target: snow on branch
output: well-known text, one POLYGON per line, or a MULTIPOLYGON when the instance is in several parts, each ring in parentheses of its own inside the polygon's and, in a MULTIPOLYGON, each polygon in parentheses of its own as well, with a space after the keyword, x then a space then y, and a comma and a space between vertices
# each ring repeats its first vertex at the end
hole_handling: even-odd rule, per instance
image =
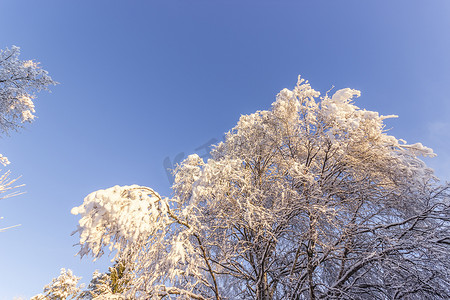
POLYGON ((448 299, 450 295, 449 269, 449 242, 450 216, 448 186, 439 186, 432 170, 421 160, 421 156, 434 156, 432 150, 419 143, 409 145, 386 132, 384 120, 396 116, 384 116, 355 106, 354 98, 362 95, 359 91, 347 88, 339 90, 330 97, 313 90, 308 82, 300 77, 293 90, 282 89, 269 110, 242 116, 236 126, 227 133, 225 141, 215 146, 208 161, 204 161, 197 155, 189 155, 175 170, 172 198, 163 198, 150 188, 134 185, 99 190, 88 195, 81 206, 71 210, 81 217, 77 231, 80 235, 80 256, 91 255, 97 259, 108 247, 123 265, 127 288, 117 294, 134 299, 161 299, 175 297, 182 299, 394 299, 448 299))

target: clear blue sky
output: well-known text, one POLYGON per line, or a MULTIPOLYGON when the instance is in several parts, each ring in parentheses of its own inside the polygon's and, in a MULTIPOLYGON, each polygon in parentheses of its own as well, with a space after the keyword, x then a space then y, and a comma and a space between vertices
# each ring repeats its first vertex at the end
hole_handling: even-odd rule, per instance
POLYGON ((224 133, 234 126, 240 115, 268 108, 282 88, 293 88, 299 73, 316 89, 325 92, 333 85, 337 88, 351 87, 363 91, 358 106, 388 114, 397 114, 401 118, 388 121, 391 133, 412 143, 421 142, 433 148, 439 156, 429 162, 444 179, 450 178, 450 97, 450 1, 307 1, 168 1, 34 1, 2 0, 0 4, 0 48, 16 45, 22 48, 21 59, 36 59, 61 84, 53 88, 53 93, 40 93, 36 102, 38 119, 24 130, 0 140, 0 152, 10 159, 13 176, 19 176, 25 195, 0 201, 1 228, 19 223, 23 225, 0 234, 0 299, 11 299, 15 296, 29 297, 41 291, 42 287, 58 274, 61 267, 70 268, 87 282, 95 269, 105 270, 108 258, 97 263, 75 257, 77 237, 69 235, 76 228, 78 217, 70 215, 70 208, 79 205, 89 192, 115 185, 137 184, 151 186, 165 196, 170 194, 169 183, 162 163, 167 156, 172 161, 181 152, 188 154, 212 139, 221 139, 224 133))

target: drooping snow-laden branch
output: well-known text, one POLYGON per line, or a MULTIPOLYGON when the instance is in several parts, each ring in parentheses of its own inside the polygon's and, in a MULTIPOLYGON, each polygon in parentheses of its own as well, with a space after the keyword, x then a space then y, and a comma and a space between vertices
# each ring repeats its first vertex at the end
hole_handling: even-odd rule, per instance
POLYGON ((322 96, 300 77, 293 90, 282 89, 270 110, 242 116, 238 123, 212 151, 212 158, 205 162, 196 155, 191 155, 176 168, 172 198, 163 198, 149 188, 137 186, 116 187, 91 193, 81 206, 71 212, 81 215, 79 227, 81 255, 101 256, 106 246, 117 252, 115 258, 128 262, 128 290, 122 294, 127 297, 161 299, 173 296, 194 299, 360 299, 447 299, 450 295, 448 252, 450 216, 448 186, 440 186, 432 171, 420 160, 420 156, 434 156, 433 151, 419 143, 409 144, 388 134, 384 122, 393 116, 384 116, 357 107, 352 99, 361 92, 347 88, 336 91, 333 96, 322 96))
POLYGON ((103 254, 103 247, 108 246, 111 251, 117 250, 114 259, 125 260, 125 264, 133 264, 135 279, 131 292, 157 299, 163 295, 188 295, 196 299, 205 299, 198 290, 203 288, 208 289, 218 298, 218 289, 214 272, 210 264, 207 251, 202 243, 202 237, 198 225, 192 212, 195 208, 191 206, 184 206, 178 201, 163 198, 149 187, 133 186, 116 187, 95 192, 86 197, 84 204, 71 210, 73 214, 78 214, 82 216, 77 230, 80 234, 81 256, 90 254, 97 258, 103 254))

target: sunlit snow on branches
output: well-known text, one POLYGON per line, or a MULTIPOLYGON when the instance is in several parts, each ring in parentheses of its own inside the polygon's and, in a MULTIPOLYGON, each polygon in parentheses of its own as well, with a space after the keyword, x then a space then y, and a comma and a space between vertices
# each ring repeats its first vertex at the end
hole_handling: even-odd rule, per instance
POLYGON ((449 269, 449 208, 448 185, 440 186, 433 172, 419 157, 434 156, 433 151, 419 143, 410 144, 389 134, 385 127, 385 120, 396 116, 381 116, 376 112, 360 109, 353 101, 361 92, 347 88, 338 90, 330 97, 314 90, 306 80, 300 78, 293 90, 283 89, 278 95, 270 110, 242 116, 236 126, 226 134, 225 141, 216 145, 207 161, 196 155, 189 155, 176 169, 171 198, 162 197, 150 188, 139 186, 117 186, 89 194, 82 205, 73 209, 72 214, 79 214, 80 255, 101 256, 107 248, 115 254, 114 258, 123 267, 121 281, 126 287, 117 292, 110 291, 97 297, 123 297, 131 299, 161 299, 175 297, 190 299, 444 299, 450 298, 449 269))
POLYGON ((22 61, 19 59, 20 47, 13 46, 0 51, 0 128, 3 133, 7 133, 11 130, 16 130, 22 126, 21 123, 30 122, 34 120, 35 107, 33 101, 35 97, 35 93, 41 90, 47 90, 49 85, 53 85, 57 84, 48 74, 48 72, 42 69, 39 64, 30 60, 22 61))

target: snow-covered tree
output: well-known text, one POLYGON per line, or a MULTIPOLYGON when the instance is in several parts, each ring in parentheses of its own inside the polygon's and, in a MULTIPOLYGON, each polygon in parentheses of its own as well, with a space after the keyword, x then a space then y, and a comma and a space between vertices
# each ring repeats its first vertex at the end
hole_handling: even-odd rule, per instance
POLYGON ((12 45, 11 49, 0 50, 0 130, 4 133, 8 133, 12 130, 16 130, 21 127, 23 123, 33 121, 35 112, 33 100, 36 92, 43 90, 48 90, 48 86, 57 84, 48 74, 48 72, 42 69, 37 62, 30 60, 19 60, 20 48, 12 45))
MULTIPOLYGON (((3 50, 0 49, 0 134, 9 134, 10 131, 17 130, 23 126, 23 123, 32 122, 35 117, 35 107, 33 101, 36 97, 35 93, 44 90, 48 90, 48 86, 57 84, 57 82, 53 81, 46 71, 41 68, 38 63, 31 60, 19 60, 20 48, 12 45, 11 49, 7 48, 3 50)), ((15 179, 9 179, 9 171, 0 176, 0 194, 4 193, 14 188, 15 179)), ((9 165, 9 160, 0 153, 0 163, 4 166, 9 165)), ((14 195, 13 193, 6 196, 0 196, 0 199, 14 195)), ((0 231, 8 228, 2 228, 0 231)))
POLYGON ((115 258, 127 262, 127 288, 123 293, 126 298, 160 299, 178 296, 184 299, 448 299, 450 295, 449 270, 450 223, 448 185, 442 186, 419 156, 434 156, 433 151, 419 143, 409 144, 388 134, 383 121, 396 116, 383 116, 357 107, 352 100, 361 92, 347 88, 322 96, 300 77, 294 90, 283 89, 278 95, 270 110, 242 116, 238 123, 212 151, 212 158, 205 162, 198 155, 191 155, 176 168, 172 198, 162 197, 151 188, 139 186, 117 186, 89 194, 81 206, 74 208, 71 213, 81 215, 77 231, 80 235, 80 255, 101 256, 106 248, 115 253, 115 258))
POLYGON ((55 300, 76 299, 81 291, 82 286, 78 286, 78 283, 81 278, 80 277, 76 277, 70 269, 66 271, 63 267, 60 274, 61 275, 51 281, 52 282, 45 286, 43 293, 32 297, 31 300, 55 300))

